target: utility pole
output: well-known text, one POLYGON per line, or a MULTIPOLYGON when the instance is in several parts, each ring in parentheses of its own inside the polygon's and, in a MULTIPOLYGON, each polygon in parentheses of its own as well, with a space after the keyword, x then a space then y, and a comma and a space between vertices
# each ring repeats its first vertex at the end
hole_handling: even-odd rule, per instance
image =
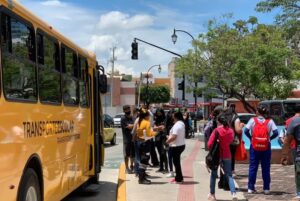
POLYGON ((111 79, 111 107, 113 107, 113 96, 114 98, 113 93, 113 86, 114 72, 114 63, 116 60, 115 55, 115 51, 116 47, 113 47, 112 50, 112 56, 111 60, 112 64, 111 79))

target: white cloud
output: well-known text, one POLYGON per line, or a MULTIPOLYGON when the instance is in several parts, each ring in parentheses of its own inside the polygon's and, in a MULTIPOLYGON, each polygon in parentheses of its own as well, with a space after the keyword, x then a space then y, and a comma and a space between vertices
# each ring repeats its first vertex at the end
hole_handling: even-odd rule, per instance
POLYGON ((151 26, 153 23, 153 19, 151 16, 147 15, 137 15, 131 16, 127 14, 117 11, 111 11, 101 16, 97 26, 99 30, 112 31, 119 31, 132 30, 145 27, 151 26))
POLYGON ((193 30, 193 24, 189 21, 183 21, 184 17, 175 11, 164 8, 157 8, 152 15, 140 12, 137 14, 131 14, 119 11, 103 11, 97 8, 89 9, 77 6, 74 4, 64 2, 57 0, 40 1, 34 0, 21 0, 22 3, 34 13, 57 29, 77 44, 88 49, 96 52, 97 58, 104 67, 109 67, 106 71, 110 71, 112 63, 108 63, 112 56, 112 47, 117 47, 115 54, 117 58, 114 68, 122 73, 131 73, 137 76, 142 72, 147 71, 150 66, 157 64, 162 64, 162 73, 159 75, 156 69, 150 70, 154 74, 160 76, 167 76, 167 66, 174 55, 168 53, 143 43, 139 42, 139 60, 131 60, 131 43, 135 37, 160 46, 183 55, 191 45, 188 36, 178 36, 178 41, 176 45, 173 44, 170 37, 174 27, 188 30, 193 30))
POLYGON ((47 0, 49 1, 45 1, 41 3, 42 5, 49 6, 62 6, 63 4, 61 1, 57 0, 47 0))

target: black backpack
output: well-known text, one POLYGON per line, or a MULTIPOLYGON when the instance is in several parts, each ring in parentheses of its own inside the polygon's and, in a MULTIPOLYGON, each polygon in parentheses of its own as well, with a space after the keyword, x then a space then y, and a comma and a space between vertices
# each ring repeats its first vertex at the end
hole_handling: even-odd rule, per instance
POLYGON ((206 165, 208 169, 213 170, 217 170, 220 162, 220 153, 219 134, 217 130, 215 130, 215 138, 213 146, 210 150, 206 157, 206 165))

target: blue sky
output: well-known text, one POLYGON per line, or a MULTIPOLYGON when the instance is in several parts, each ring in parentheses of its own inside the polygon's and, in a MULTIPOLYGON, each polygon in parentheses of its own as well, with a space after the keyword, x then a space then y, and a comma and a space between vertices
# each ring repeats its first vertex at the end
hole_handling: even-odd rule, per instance
POLYGON ((23 5, 64 34, 77 44, 92 51, 96 52, 98 61, 110 72, 111 66, 110 60, 111 56, 111 47, 116 46, 116 52, 117 60, 114 66, 122 73, 137 75, 141 72, 145 72, 150 66, 161 63, 163 71, 159 76, 157 72, 153 71, 154 74, 160 77, 166 77, 168 63, 172 60, 173 55, 144 44, 139 43, 139 60, 131 61, 131 43, 134 37, 136 37, 171 50, 180 54, 185 54, 191 46, 191 38, 183 33, 178 33, 178 39, 175 45, 171 41, 171 36, 174 28, 187 31, 195 37, 199 34, 206 31, 206 25, 208 20, 214 18, 218 18, 223 14, 230 13, 234 13, 234 19, 248 19, 249 16, 257 16, 260 23, 272 23, 274 18, 275 13, 268 14, 255 12, 255 5, 260 0, 151 0, 63 0, 19 0, 23 5))

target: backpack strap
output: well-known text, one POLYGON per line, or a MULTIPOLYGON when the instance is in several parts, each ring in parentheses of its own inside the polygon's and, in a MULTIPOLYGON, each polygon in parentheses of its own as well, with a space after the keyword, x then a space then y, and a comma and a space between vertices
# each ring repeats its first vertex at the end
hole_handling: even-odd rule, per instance
POLYGON ((270 121, 270 119, 265 119, 265 121, 263 123, 259 122, 258 118, 256 117, 252 118, 254 119, 255 124, 260 124, 267 125, 270 121))

